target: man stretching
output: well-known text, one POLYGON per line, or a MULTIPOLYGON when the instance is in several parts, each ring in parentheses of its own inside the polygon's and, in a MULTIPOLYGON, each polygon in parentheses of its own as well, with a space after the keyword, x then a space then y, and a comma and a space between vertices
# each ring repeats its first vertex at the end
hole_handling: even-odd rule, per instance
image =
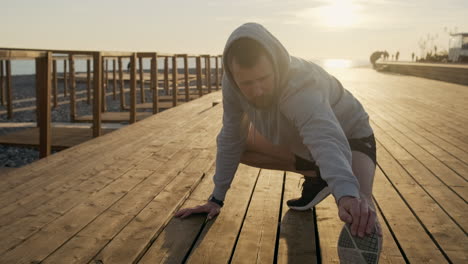
POLYGON ((225 74, 222 82, 223 104, 223 126, 217 138, 216 172, 213 178, 215 187, 206 204, 178 211, 174 216, 184 218, 194 213, 207 212, 209 220, 219 213, 226 195, 238 167, 239 163, 261 168, 296 172, 304 175, 303 189, 301 197, 287 201, 287 205, 293 210, 308 210, 332 193, 338 206, 340 220, 345 222, 338 241, 338 252, 342 263, 377 263, 381 248, 382 238, 372 197, 372 188, 376 165, 376 145, 372 129, 369 124, 369 117, 360 103, 338 80, 313 63, 290 55, 281 43, 260 24, 250 23, 241 26, 232 33, 226 44, 223 56, 225 74))

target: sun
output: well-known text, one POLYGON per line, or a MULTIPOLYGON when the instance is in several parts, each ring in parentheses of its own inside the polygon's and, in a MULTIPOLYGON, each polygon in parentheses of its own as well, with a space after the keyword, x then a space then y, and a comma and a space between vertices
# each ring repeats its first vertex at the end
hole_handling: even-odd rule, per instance
POLYGON ((358 19, 357 14, 357 7, 352 1, 348 0, 335 0, 329 5, 322 7, 320 11, 319 16, 320 22, 326 26, 331 27, 348 27, 352 26, 356 24, 358 19))
POLYGON ((346 28, 356 26, 360 21, 360 16, 359 12, 361 7, 352 0, 328 0, 325 5, 318 7, 306 10, 303 12, 301 12, 299 16, 304 18, 311 19, 323 26, 333 28, 346 28))

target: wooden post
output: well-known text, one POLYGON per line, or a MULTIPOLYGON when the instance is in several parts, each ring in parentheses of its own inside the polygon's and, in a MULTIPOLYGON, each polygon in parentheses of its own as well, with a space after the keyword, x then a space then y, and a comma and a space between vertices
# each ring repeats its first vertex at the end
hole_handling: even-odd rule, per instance
POLYGON ((4 91, 3 86, 3 82, 4 84, 3 79, 4 79, 3 76, 3 62, 4 61, 0 60, 0 98, 1 96, 0 100, 0 104, 3 105, 5 105, 5 94, 2 92, 4 91))
POLYGON ((106 63, 105 62, 107 61, 106 58, 102 57, 101 56, 102 60, 102 66, 101 64, 103 75, 102 74, 101 86, 102 84, 101 88, 102 92, 101 97, 102 102, 101 103, 101 111, 104 112, 106 111, 106 85, 107 87, 106 80, 106 72, 105 74, 106 69, 105 67, 106 63))
POLYGON ((11 60, 7 60, 6 63, 6 91, 7 111, 7 117, 8 119, 12 119, 13 115, 12 88, 11 66, 11 60))
POLYGON ((159 112, 158 99, 158 74, 157 57, 157 53, 154 53, 151 58, 151 80, 153 96, 153 114, 155 114, 159 112))
POLYGON ((42 76, 41 69, 42 71, 41 61, 37 59, 35 59, 36 66, 35 83, 35 94, 36 98, 35 102, 36 108, 35 115, 36 113, 36 127, 39 128, 40 128, 40 110, 41 104, 40 106, 41 100, 40 102, 41 91, 41 87, 40 89, 41 83, 40 84, 42 76))
POLYGON ((113 59, 113 100, 116 100, 116 88, 117 84, 116 73, 116 59, 113 59))
POLYGON ((168 63, 168 58, 166 55, 164 62, 164 85, 165 95, 168 95, 169 93, 169 79, 168 74, 169 76, 168 63))
POLYGON ((52 80, 53 98, 53 107, 56 108, 58 104, 57 88, 58 84, 57 79, 57 61, 55 60, 53 60, 53 71, 52 80))
POLYGON ((5 101, 4 84, 4 66, 3 60, 0 60, 0 94, 1 100, 0 98, 0 103, 3 107, 5 105, 5 101))
POLYGON ((202 73, 201 62, 201 58, 202 57, 198 56, 196 58, 196 78, 197 88, 199 92, 199 97, 203 96, 202 79, 202 73))
POLYGON ((215 75, 216 89, 218 92, 219 88, 219 67, 218 56, 215 57, 216 70, 215 75))
POLYGON ((185 94, 185 102, 189 102, 190 101, 190 97, 189 80, 189 71, 188 60, 188 56, 186 53, 184 56, 184 70, 185 94))
POLYGON ((119 73, 120 99, 121 110, 124 110, 125 106, 125 98, 124 87, 123 72, 123 68, 122 59, 120 56, 118 59, 119 73))
POLYGON ((100 52, 95 52, 93 55, 93 137, 97 137, 101 135, 101 108, 102 76, 102 57, 100 52))
POLYGON ((173 56, 172 59, 172 68, 173 94, 173 107, 177 106, 178 100, 178 91, 177 68, 177 56, 173 56))
POLYGON ((130 58, 131 61, 130 78, 130 119, 129 121, 131 124, 136 122, 136 95, 137 83, 136 76, 137 72, 136 71, 137 55, 135 52, 130 58))
POLYGON ((52 56, 51 52, 47 52, 46 58, 36 58, 36 78, 39 92, 37 100, 39 101, 39 108, 35 110, 39 111, 39 117, 38 121, 39 125, 39 136, 40 140, 39 149, 40 157, 43 158, 51 154, 51 111, 50 107, 51 89, 51 74, 52 56))
POLYGON ((91 71, 90 73, 91 65, 91 60, 89 59, 87 59, 87 100, 88 106, 91 102, 91 71))
POLYGON ((140 91, 140 99, 141 103, 144 103, 145 101, 144 81, 144 75, 143 62, 143 58, 141 57, 139 57, 139 67, 140 91))
POLYGON ((75 96, 76 88, 75 73, 75 69, 74 58, 72 54, 69 54, 69 62, 70 82, 70 122, 74 122, 76 115, 76 107, 75 96))
POLYGON ((211 57, 212 56, 208 55, 205 58, 205 73, 206 83, 208 91, 208 93, 210 93, 212 92, 211 81, 211 67, 210 63, 211 57))
POLYGON ((108 89, 109 77, 108 73, 109 71, 109 61, 106 57, 105 62, 105 91, 106 93, 108 89))
POLYGON ((64 92, 64 96, 67 96, 68 78, 67 80, 67 60, 64 60, 63 71, 63 76, 64 92))

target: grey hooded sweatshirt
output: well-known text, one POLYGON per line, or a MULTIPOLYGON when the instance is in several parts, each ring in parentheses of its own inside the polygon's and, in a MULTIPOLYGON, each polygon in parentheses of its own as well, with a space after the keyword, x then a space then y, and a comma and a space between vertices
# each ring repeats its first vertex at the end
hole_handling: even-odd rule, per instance
POLYGON ((339 81, 316 64, 290 55, 281 43, 261 25, 253 23, 247 23, 236 29, 229 38, 224 49, 224 59, 231 44, 239 38, 251 38, 263 45, 272 59, 275 76, 274 99, 272 106, 265 109, 256 109, 245 97, 235 83, 226 61, 224 60, 225 74, 222 81, 223 107, 223 126, 217 138, 216 172, 213 178, 215 186, 212 194, 216 199, 224 200, 238 167, 246 142, 249 124, 253 124, 257 131, 272 143, 289 147, 291 152, 305 159, 316 162, 320 169, 321 177, 327 182, 337 202, 343 196, 359 197, 359 184, 352 171, 351 150, 347 139, 366 137, 373 134, 367 114, 360 103, 350 92, 343 88, 339 81))

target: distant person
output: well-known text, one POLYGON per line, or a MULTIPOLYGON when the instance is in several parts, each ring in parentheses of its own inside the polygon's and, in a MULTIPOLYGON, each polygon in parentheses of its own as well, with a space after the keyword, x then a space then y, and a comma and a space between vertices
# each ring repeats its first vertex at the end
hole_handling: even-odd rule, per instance
POLYGON ((387 61, 389 57, 389 55, 388 51, 384 51, 384 60, 386 60, 387 61))
POLYGON ((127 71, 130 72, 131 68, 131 61, 129 61, 127 65, 127 71))
POLYGON ((414 51, 412 54, 412 61, 414 61, 415 55, 414 51))
POLYGON ((398 61, 399 59, 399 55, 400 55, 399 51, 397 51, 395 56, 395 60, 398 61))
POLYGON ((370 57, 370 62, 372 63, 374 70, 377 66, 376 63, 384 54, 385 53, 380 51, 376 51, 372 53, 370 57))
POLYGON ((372 128, 369 123, 369 117, 362 105, 336 78, 314 63, 290 55, 281 42, 262 26, 254 23, 247 23, 236 29, 229 38, 225 46, 223 58, 225 73, 222 80, 223 108, 222 128, 217 137, 216 171, 213 177, 214 189, 207 202, 196 207, 179 210, 174 216, 184 218, 194 213, 208 213, 208 220, 219 214, 238 167, 239 163, 265 169, 297 172, 305 177, 301 197, 287 201, 288 207, 293 210, 308 211, 331 193, 335 199, 340 219, 345 222, 338 241, 338 253, 343 263, 377 263, 379 257, 382 241, 381 232, 372 198, 372 188, 376 165, 376 144, 372 128), (370 262, 365 262, 366 256, 372 258, 370 262))

